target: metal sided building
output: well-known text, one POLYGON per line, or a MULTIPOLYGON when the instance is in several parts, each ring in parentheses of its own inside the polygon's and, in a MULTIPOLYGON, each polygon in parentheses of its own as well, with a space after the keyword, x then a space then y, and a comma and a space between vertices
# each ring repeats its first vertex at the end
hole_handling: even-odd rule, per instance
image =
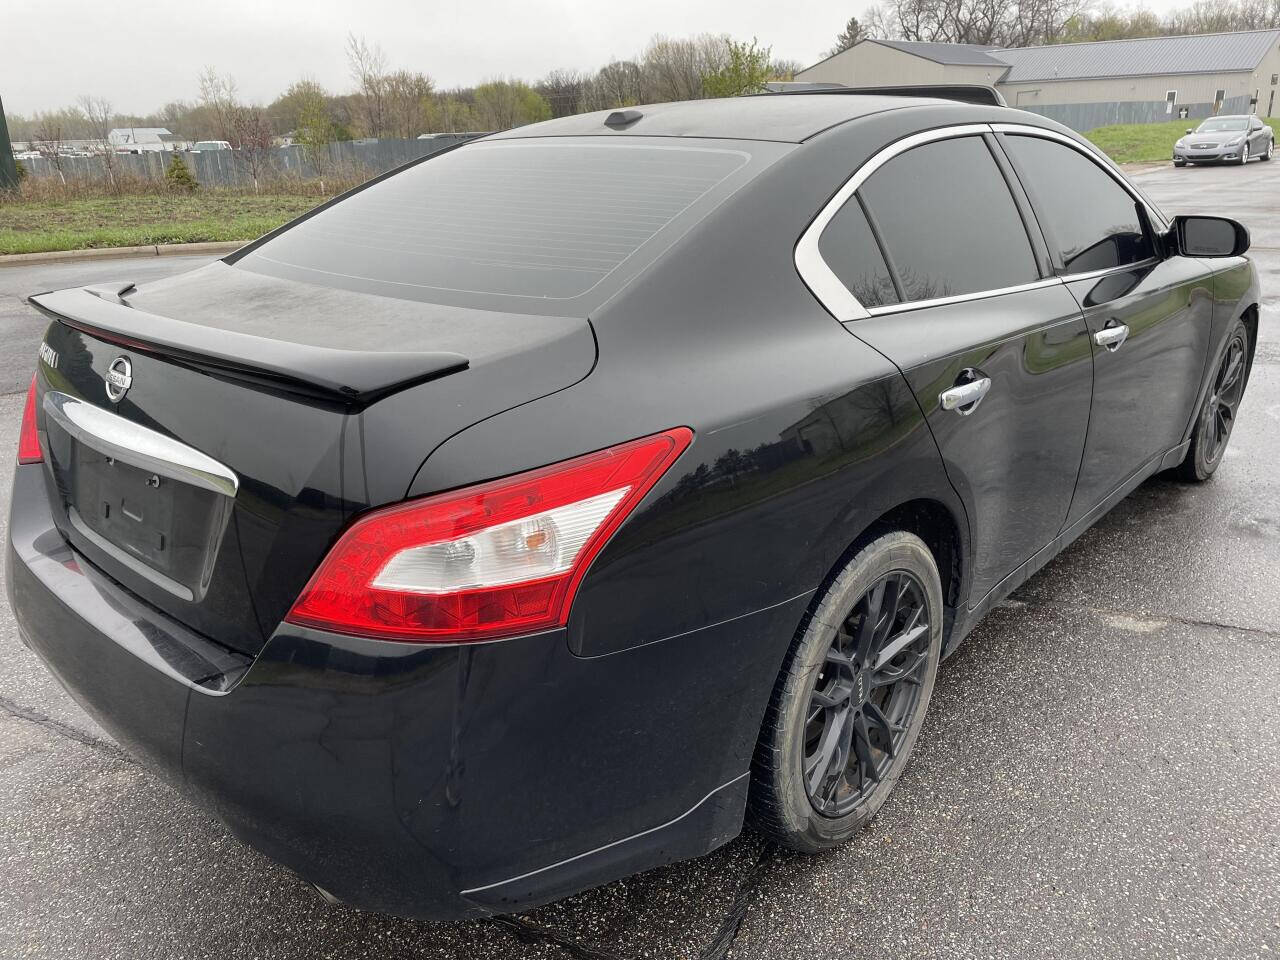
POLYGON ((796 81, 840 83, 849 86, 936 84, 983 84, 997 87, 1010 105, 1051 117, 1079 131, 1109 124, 1204 118, 1211 115, 1256 113, 1259 117, 1280 117, 1280 29, 1013 48, 978 45, 867 39, 796 74, 796 81))

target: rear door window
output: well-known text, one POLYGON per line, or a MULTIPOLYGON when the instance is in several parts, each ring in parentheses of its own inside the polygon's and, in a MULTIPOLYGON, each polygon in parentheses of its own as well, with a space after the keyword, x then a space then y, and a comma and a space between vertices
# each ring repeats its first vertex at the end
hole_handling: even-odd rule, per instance
POLYGON ((899 298, 881 249, 866 217, 859 198, 854 196, 835 215, 819 239, 819 253, 831 270, 862 305, 867 308, 898 303, 899 298))
POLYGON ((749 164, 753 156, 745 150, 703 146, 537 141, 476 143, 413 166, 356 193, 291 228, 254 250, 242 263, 249 268, 319 283, 335 277, 393 296, 432 300, 439 293, 485 298, 523 298, 560 301, 580 297, 749 164))
POLYGON ((1037 218, 1051 243, 1057 247, 1067 275, 1115 268, 1147 260, 1154 255, 1152 244, 1140 221, 1136 199, 1098 165, 1074 148, 1042 137, 1006 134, 1001 142, 1016 164, 1019 176, 1036 209, 1037 218))
POLYGON ((1024 223, 998 165, 981 136, 967 136, 923 144, 889 160, 858 189, 877 227, 900 283, 905 301, 919 301, 1000 289, 1036 281, 1040 277, 1024 223))

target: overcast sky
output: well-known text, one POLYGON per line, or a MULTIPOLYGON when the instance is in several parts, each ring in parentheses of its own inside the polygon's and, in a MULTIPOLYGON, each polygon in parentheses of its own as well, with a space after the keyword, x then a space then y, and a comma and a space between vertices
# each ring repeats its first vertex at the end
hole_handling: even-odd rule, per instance
MULTIPOLYGON (((349 30, 383 46, 390 67, 424 71, 441 87, 468 85, 502 75, 533 79, 555 68, 594 69, 613 58, 634 57, 655 32, 681 37, 702 32, 728 33, 743 40, 757 35, 779 58, 811 63, 821 57, 849 16, 861 12, 869 3, 834 0, 651 0, 593 3, 583 0, 528 0, 519 3, 490 0, 362 0, 356 3, 321 0, 8 0, 0 5, 0 96, 7 112, 24 114, 71 104, 84 93, 107 97, 121 113, 146 114, 171 99, 195 99, 198 75, 207 64, 234 77, 245 100, 268 102, 299 76, 311 75, 336 93, 351 87, 343 47, 349 30)), ((1182 4, 1178 0, 1148 0, 1146 5, 1159 13, 1182 4)))

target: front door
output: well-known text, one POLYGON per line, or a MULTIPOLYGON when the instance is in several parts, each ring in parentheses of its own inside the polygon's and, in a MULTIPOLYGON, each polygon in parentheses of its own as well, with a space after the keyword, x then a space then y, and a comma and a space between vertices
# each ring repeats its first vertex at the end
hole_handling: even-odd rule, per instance
POLYGON ((1043 241, 1027 224, 1028 209, 989 133, 941 131, 882 161, 835 216, 821 236, 820 251, 825 262, 868 314, 846 324, 849 331, 891 359, 903 371, 931 428, 951 482, 967 506, 974 553, 969 604, 976 605, 996 584, 1056 537, 1067 513, 1083 449, 1091 392, 1091 362, 1086 327, 1079 307, 1064 285, 1051 275, 1043 241))
POLYGON ((1074 146, 1041 136, 1003 133, 1000 138, 1031 198, 1058 271, 1085 314, 1094 358, 1094 386, 1087 441, 1067 524, 1080 519, 1181 442, 1191 418, 1206 359, 1212 328, 1212 292, 1207 270, 1198 261, 1180 257, 1159 260, 1149 226, 1154 215, 1097 160, 1074 146))

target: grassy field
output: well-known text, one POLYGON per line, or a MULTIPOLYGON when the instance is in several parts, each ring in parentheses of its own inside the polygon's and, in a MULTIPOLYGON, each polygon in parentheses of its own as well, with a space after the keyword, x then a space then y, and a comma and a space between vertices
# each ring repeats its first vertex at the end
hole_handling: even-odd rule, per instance
POLYGON ((0 202, 0 254, 168 243, 250 240, 305 212, 324 198, 315 196, 268 195, 243 195, 211 191, 188 195, 150 194, 52 200, 20 200, 0 202))
MULTIPOLYGON (((1193 120, 1181 120, 1163 123, 1114 125, 1096 128, 1085 135, 1118 163, 1155 162, 1170 160, 1174 142, 1183 135, 1188 127, 1194 128, 1200 122, 1193 120)), ((1280 140, 1280 119, 1274 118, 1265 121, 1270 123, 1280 140)))

